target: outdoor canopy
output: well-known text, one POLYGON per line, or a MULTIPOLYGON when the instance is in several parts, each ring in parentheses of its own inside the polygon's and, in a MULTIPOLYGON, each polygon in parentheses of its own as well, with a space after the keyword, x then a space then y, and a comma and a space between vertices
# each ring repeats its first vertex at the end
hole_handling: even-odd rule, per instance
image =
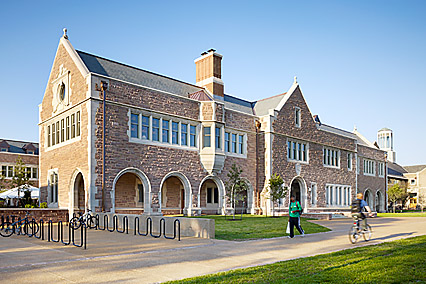
POLYGON ((31 198, 34 199, 38 199, 39 197, 40 192, 39 188, 27 185, 24 185, 19 187, 13 188, 2 193, 0 193, 0 198, 5 199, 13 199, 18 198, 18 188, 19 190, 19 198, 23 198, 24 196, 24 191, 31 191, 31 198))

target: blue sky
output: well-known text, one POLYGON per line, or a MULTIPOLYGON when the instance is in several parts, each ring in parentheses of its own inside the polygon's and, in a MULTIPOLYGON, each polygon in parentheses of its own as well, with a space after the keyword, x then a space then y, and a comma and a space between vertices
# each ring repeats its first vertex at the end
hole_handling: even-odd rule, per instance
POLYGON ((322 122, 347 130, 352 130, 354 126, 370 140, 375 141, 377 130, 386 127, 393 129, 398 162, 403 165, 414 164, 426 164, 426 153, 423 149, 426 141, 425 111, 426 101, 426 1, 365 1, 129 1, 9 1, 1 3, 0 16, 0 98, 0 137, 21 140, 38 141, 38 105, 41 103, 62 29, 67 26, 70 42, 78 49, 188 82, 195 83, 195 60, 203 51, 213 48, 223 55, 222 74, 226 93, 252 101, 286 92, 296 75, 311 111, 320 116, 322 122))

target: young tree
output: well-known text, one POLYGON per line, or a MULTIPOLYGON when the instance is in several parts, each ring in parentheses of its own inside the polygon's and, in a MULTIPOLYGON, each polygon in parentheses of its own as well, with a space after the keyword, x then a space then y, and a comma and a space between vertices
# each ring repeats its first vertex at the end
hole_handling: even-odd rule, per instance
POLYGON ((398 183, 396 184, 395 184, 390 188, 388 190, 388 197, 389 201, 391 201, 393 205, 393 212, 395 213, 396 202, 398 201, 402 201, 406 199, 407 195, 406 191, 405 191, 403 187, 402 189, 398 183))
POLYGON ((16 161, 14 173, 12 180, 12 186, 14 187, 18 187, 18 200, 20 197, 20 193, 21 189, 24 190, 28 188, 28 184, 29 176, 26 171, 26 167, 20 156, 19 155, 16 161))
POLYGON ((243 172, 241 168, 235 164, 233 164, 228 174, 227 173, 228 179, 229 180, 225 182, 226 194, 227 197, 233 208, 233 217, 235 220, 235 205, 237 201, 244 201, 245 197, 244 192, 248 189, 248 185, 247 184, 241 177, 242 172, 243 172))
POLYGON ((274 217, 275 206, 275 202, 282 198, 286 196, 288 188, 283 186, 284 182, 282 178, 281 178, 279 174, 273 174, 269 180, 268 183, 269 192, 270 200, 271 198, 273 208, 272 209, 273 215, 274 217))

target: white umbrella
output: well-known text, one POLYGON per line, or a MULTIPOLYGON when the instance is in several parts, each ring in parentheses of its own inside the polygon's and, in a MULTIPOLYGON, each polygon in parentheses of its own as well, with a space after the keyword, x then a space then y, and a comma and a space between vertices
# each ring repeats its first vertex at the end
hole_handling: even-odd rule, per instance
POLYGON ((24 187, 26 186, 21 186, 19 187, 13 188, 4 192, 0 194, 0 198, 8 198, 12 199, 14 198, 18 198, 18 189, 20 190, 19 194, 19 198, 22 198, 24 195, 24 191, 31 191, 31 198, 39 198, 39 192, 40 194, 39 188, 33 187, 34 186, 30 186, 24 187))

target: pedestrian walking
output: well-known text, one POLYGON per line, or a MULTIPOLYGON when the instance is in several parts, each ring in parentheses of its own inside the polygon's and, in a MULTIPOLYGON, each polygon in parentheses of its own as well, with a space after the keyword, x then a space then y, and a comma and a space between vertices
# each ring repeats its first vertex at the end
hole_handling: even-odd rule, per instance
POLYGON ((294 226, 298 230, 302 237, 304 236, 304 231, 301 226, 300 223, 300 216, 303 210, 301 206, 299 201, 296 200, 294 196, 291 196, 290 200, 289 211, 289 218, 290 232, 290 236, 288 237, 293 238, 294 236, 294 226))

